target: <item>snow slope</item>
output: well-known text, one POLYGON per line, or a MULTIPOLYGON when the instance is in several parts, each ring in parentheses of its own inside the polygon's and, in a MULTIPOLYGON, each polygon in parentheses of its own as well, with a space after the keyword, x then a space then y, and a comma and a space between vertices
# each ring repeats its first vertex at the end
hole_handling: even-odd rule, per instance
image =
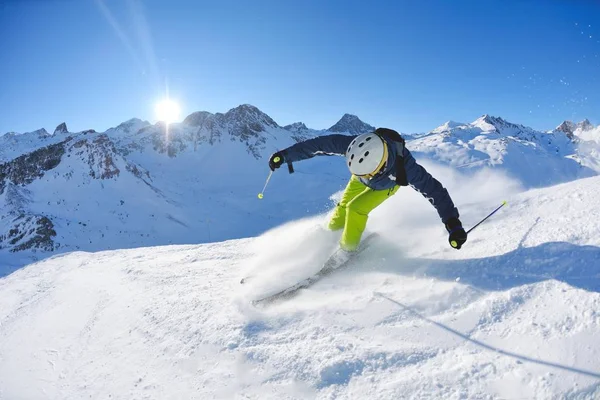
POLYGON ((382 233, 385 238, 365 251, 348 270, 334 274, 293 299, 261 310, 250 306, 247 301, 313 272, 335 245, 337 235, 323 230, 323 216, 292 222, 254 238, 191 246, 173 246, 62 255, 28 266, 0 280, 0 399, 73 399, 90 398, 199 399, 218 398, 275 399, 438 399, 595 399, 600 397, 600 246, 600 177, 596 177, 516 194, 518 184, 495 173, 483 172, 473 176, 474 186, 464 187, 461 174, 431 166, 458 200, 463 221, 469 227, 506 197, 510 205, 472 233, 465 249, 456 252, 447 245, 446 236, 430 204, 408 187, 373 212, 368 229, 382 233), (249 273, 257 277, 241 288, 239 278, 249 273))

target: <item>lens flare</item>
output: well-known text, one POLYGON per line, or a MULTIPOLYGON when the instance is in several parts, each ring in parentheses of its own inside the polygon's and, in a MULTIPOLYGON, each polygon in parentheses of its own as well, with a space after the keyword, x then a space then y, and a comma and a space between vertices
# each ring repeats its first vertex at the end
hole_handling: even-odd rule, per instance
POLYGON ((163 121, 168 124, 179 121, 181 111, 179 105, 174 101, 170 99, 164 99, 156 104, 155 108, 155 112, 156 116, 159 121, 163 121))

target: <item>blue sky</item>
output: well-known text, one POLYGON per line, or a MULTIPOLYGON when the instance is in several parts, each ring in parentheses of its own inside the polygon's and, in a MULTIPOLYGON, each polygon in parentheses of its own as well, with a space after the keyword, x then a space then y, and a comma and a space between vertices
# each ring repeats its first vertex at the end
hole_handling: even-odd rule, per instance
POLYGON ((134 116, 155 122, 154 104, 168 93, 181 104, 183 116, 196 111, 224 112, 244 102, 257 106, 282 125, 303 120, 310 128, 321 129, 331 126, 346 112, 355 114, 368 123, 409 132, 427 131, 450 119, 468 123, 486 112, 539 129, 550 129, 565 119, 600 121, 600 2, 594 0, 408 1, 303 0, 299 1, 105 0, 0 0, 0 134, 9 131, 25 132, 44 127, 49 130, 65 120, 71 130, 106 129, 134 116))

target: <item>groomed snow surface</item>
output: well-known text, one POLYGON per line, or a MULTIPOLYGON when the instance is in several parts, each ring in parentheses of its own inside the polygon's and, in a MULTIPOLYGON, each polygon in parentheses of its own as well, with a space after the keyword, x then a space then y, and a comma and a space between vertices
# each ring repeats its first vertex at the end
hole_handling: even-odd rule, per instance
POLYGON ((146 248, 90 253, 77 252, 50 258, 17 271, 0 280, 0 399, 559 399, 600 399, 600 185, 599 176, 517 194, 518 186, 504 177, 482 173, 468 180, 433 169, 453 193, 467 228, 506 199, 510 204, 472 233, 466 247, 459 252, 448 247, 446 234, 430 204, 410 188, 405 188, 373 213, 368 230, 382 233, 382 238, 362 253, 347 270, 337 272, 293 298, 264 308, 250 306, 249 301, 315 272, 339 238, 324 229, 325 215, 281 225, 259 237, 211 244, 146 248), (238 283, 243 276, 252 276, 246 286, 238 283))

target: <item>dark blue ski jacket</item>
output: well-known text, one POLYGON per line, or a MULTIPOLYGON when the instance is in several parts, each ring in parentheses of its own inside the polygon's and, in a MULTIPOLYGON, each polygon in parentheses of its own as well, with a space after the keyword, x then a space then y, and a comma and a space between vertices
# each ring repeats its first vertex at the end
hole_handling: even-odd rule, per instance
MULTIPOLYGON (((402 146, 406 176, 409 185, 421 193, 435 208, 443 223, 452 218, 458 218, 459 214, 447 190, 420 165, 419 165, 406 147, 402 146)), ((311 158, 318 155, 335 155, 344 156, 350 144, 357 136, 351 136, 339 134, 333 134, 318 137, 294 144, 281 152, 286 163, 291 163, 311 158)), ((383 171, 371 179, 359 178, 363 184, 375 190, 387 190, 397 185, 396 178, 396 168, 395 164, 398 150, 396 144, 388 138, 383 137, 388 147, 388 158, 383 171)))

